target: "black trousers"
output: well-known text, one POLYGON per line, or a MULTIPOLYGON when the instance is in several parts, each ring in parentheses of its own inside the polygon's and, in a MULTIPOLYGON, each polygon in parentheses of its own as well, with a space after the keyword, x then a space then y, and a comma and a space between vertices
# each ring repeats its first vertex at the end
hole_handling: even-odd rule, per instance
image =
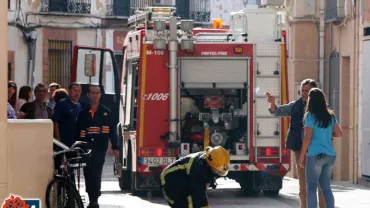
POLYGON ((167 202, 171 208, 189 208, 189 203, 187 194, 186 194, 181 191, 180 191, 174 187, 170 186, 162 186, 162 193, 164 196, 167 202))
POLYGON ((106 150, 96 149, 97 148, 92 148, 91 158, 89 164, 84 168, 84 172, 86 191, 88 193, 90 202, 97 202, 101 194, 101 185, 102 173, 105 160, 106 152, 106 150))

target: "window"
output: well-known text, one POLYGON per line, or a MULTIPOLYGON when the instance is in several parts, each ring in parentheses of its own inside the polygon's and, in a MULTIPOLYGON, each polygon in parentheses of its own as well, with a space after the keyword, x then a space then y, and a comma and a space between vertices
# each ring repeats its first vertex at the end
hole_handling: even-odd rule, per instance
POLYGON ((115 58, 116 62, 119 75, 119 77, 121 77, 123 60, 123 55, 121 54, 115 54, 115 58))
POLYGON ((131 60, 133 61, 128 61, 126 68, 127 68, 126 77, 126 92, 125 113, 125 125, 130 125, 130 130, 136 130, 137 124, 137 115, 138 107, 137 102, 138 100, 137 95, 138 97, 139 81, 139 70, 138 63, 139 65, 139 60, 131 60))
POLYGON ((49 71, 49 76, 48 74, 49 79, 48 79, 50 83, 54 82, 58 83, 63 87, 67 87, 70 83, 71 76, 70 71, 71 71, 72 53, 72 41, 63 41, 49 40, 48 43, 48 49, 49 71))
MULTIPOLYGON (((126 0, 127 1, 121 0, 108 0, 107 3, 107 16, 129 16, 130 8, 130 1, 126 0)), ((131 0, 131 2, 138 2, 135 0, 135 1, 131 0)), ((131 6, 133 6, 132 4, 131 6)))
POLYGON ((40 12, 56 12, 64 13, 85 14, 90 14, 91 8, 91 0, 49 0, 41 4, 40 12))
POLYGON ((12 80, 12 64, 10 63, 8 63, 8 81, 12 80))
POLYGON ((10 4, 11 4, 11 0, 8 0, 8 9, 12 8, 11 7, 10 4))
POLYGON ((115 80, 113 62, 112 58, 109 52, 104 52, 103 68, 102 79, 102 84, 104 87, 105 94, 115 94, 115 80))

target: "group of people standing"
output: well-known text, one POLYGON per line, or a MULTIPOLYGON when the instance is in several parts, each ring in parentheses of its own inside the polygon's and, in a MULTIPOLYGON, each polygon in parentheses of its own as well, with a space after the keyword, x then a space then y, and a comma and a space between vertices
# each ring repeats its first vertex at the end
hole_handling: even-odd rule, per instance
POLYGON ((23 86, 19 89, 19 94, 17 99, 17 84, 13 81, 8 81, 8 119, 51 119, 51 118, 55 104, 55 99, 61 99, 66 97, 68 93, 63 89, 61 89, 60 85, 56 83, 53 83, 48 86, 42 83, 37 84, 34 90, 32 90, 32 87, 27 85, 23 86), (55 93, 55 98, 53 97, 55 93))
POLYGON ((290 117, 290 124, 288 136, 286 142, 286 147, 294 152, 295 160, 297 165, 299 184, 300 189, 299 194, 301 204, 301 208, 317 208, 317 191, 319 188, 319 208, 334 208, 334 197, 330 186, 332 170, 336 159, 336 153, 331 139, 342 137, 342 130, 332 110, 329 109, 323 92, 317 87, 317 83, 311 79, 306 79, 301 82, 301 90, 300 88, 301 97, 297 100, 284 105, 276 106, 275 97, 270 93, 266 91, 267 100, 270 104, 269 112, 273 115, 279 117, 290 117))
MULTIPOLYGON (((58 83, 53 83, 48 86, 42 83, 37 84, 34 90, 29 86, 23 86, 19 91, 19 95, 17 99, 17 84, 13 81, 8 81, 8 119, 51 119, 54 124, 54 137, 69 147, 77 140, 82 140, 88 143, 88 148, 92 150, 90 163, 84 168, 84 172, 86 191, 88 193, 90 203, 88 208, 99 208, 98 199, 101 194, 101 178, 109 139, 111 141, 113 153, 117 157, 119 153, 117 144, 116 125, 113 121, 111 111, 99 102, 102 96, 101 87, 98 85, 89 85, 87 94, 82 95, 82 88, 80 84, 76 83, 71 83, 67 89, 62 88, 58 83), (34 92, 35 100, 31 100, 34 92), (82 97, 87 99, 79 99, 82 97)), ((58 168, 60 160, 56 158, 56 163, 55 167, 58 168)))

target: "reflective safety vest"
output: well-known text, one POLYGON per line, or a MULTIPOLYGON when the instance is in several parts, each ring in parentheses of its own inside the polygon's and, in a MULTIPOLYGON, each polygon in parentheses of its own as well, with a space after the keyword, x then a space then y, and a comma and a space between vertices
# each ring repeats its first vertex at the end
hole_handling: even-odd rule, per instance
POLYGON ((81 140, 85 140, 93 145, 93 148, 102 150, 103 151, 107 150, 108 146, 108 138, 112 142, 112 149, 118 149, 116 125, 114 122, 113 116, 111 112, 108 108, 103 105, 99 105, 99 106, 95 113, 90 110, 90 104, 81 111, 77 120, 77 124, 76 124, 78 132, 78 136, 81 140))

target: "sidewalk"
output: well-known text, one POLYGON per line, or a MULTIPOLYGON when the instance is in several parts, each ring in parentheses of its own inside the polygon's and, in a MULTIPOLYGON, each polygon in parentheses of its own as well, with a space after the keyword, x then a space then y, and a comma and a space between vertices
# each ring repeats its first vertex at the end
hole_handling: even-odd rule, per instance
MULTIPOLYGON (((362 185, 358 185, 352 184, 348 182, 342 182, 332 181, 332 188, 335 200, 336 207, 345 208, 352 208, 350 207, 357 208, 370 208, 370 189, 362 185)), ((281 193, 289 197, 299 199, 298 192, 298 179, 286 177, 284 180, 284 185, 283 189, 281 193)))

